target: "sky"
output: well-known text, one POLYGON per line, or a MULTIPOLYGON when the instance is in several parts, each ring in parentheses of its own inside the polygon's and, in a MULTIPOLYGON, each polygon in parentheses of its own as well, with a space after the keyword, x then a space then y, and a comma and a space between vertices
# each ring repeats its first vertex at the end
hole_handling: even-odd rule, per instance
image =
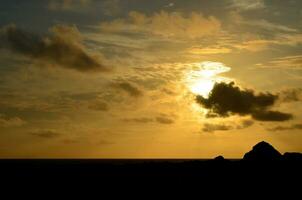
POLYGON ((302 1, 296 0, 156 0, 152 1, 142 0, 1 0, 0 7, 0 158, 211 158, 221 155, 228 158, 240 158, 258 142, 267 141, 281 152, 302 152, 302 1))

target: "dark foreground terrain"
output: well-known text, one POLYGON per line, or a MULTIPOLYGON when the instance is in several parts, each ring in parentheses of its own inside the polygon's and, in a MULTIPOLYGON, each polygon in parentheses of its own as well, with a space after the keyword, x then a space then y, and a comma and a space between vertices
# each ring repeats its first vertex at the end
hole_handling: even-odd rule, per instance
POLYGON ((225 184, 235 182, 238 184, 251 181, 256 181, 258 185, 268 186, 273 183, 282 183, 288 184, 302 181, 302 155, 299 153, 286 153, 282 155, 270 145, 264 142, 255 145, 251 151, 245 154, 243 159, 233 160, 228 160, 219 155, 216 159, 202 160, 177 160, 173 159, 155 160, 146 159, 138 160, 108 160, 100 159, 56 160, 51 159, 21 160, 0 160, 0 173, 1 181, 26 185, 30 181, 40 184, 54 182, 57 184, 71 184, 95 182, 98 184, 127 184, 131 182, 141 183, 145 182, 161 184, 170 183, 185 183, 193 180, 199 184, 225 184))

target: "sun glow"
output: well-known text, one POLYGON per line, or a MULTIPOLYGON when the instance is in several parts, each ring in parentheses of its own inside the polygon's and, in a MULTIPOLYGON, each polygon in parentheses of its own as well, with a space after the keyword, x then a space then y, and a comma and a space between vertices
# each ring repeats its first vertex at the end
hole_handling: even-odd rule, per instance
POLYGON ((198 63, 193 63, 192 66, 193 66, 191 70, 187 72, 185 80, 187 86, 191 92, 197 95, 201 95, 205 97, 207 97, 212 89, 215 83, 215 82, 228 81, 228 79, 224 77, 218 76, 217 77, 218 74, 230 71, 231 68, 228 67, 223 64, 224 63, 207 61, 206 62, 198 63))

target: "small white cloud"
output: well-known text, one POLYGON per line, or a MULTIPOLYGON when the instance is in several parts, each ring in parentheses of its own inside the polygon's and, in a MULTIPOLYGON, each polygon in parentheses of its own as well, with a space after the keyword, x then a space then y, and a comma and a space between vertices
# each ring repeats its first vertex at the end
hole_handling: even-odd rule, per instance
POLYGON ((176 5, 174 3, 170 3, 166 5, 163 7, 169 8, 170 7, 174 7, 176 5))

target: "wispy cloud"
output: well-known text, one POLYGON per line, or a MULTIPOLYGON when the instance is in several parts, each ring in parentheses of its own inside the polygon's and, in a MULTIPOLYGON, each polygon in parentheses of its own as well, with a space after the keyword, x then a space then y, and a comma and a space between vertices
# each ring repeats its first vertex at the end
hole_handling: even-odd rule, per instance
POLYGON ((212 47, 203 47, 205 48, 199 47, 193 47, 188 49, 188 52, 192 54, 201 55, 205 55, 220 54, 224 54, 231 53, 232 51, 232 49, 224 47, 214 46, 212 47))
POLYGON ((26 121, 25 121, 18 117, 8 117, 2 114, 0 114, 0 127, 18 127, 26 124, 26 121))
POLYGON ((175 6, 175 3, 172 2, 164 6, 166 8, 170 8, 175 6))
POLYGON ((165 124, 170 124, 174 123, 174 120, 165 116, 158 116, 157 118, 156 116, 156 120, 158 123, 165 124))
POLYGON ((168 125, 169 124, 173 124, 175 121, 175 116, 173 116, 166 114, 162 113, 157 116, 153 117, 142 117, 126 118, 122 120, 126 122, 143 123, 148 123, 155 122, 160 124, 164 124, 168 125))
POLYGON ((102 101, 96 100, 92 102, 91 102, 88 107, 89 109, 97 111, 108 111, 109 109, 109 108, 108 104, 102 101))
POLYGON ((246 119, 248 120, 243 120, 239 122, 225 123, 205 123, 203 126, 202 131, 205 132, 209 132, 222 131, 226 131, 240 129, 244 129, 250 127, 254 124, 254 121, 252 120, 246 119))
POLYGON ((217 33, 220 30, 221 24, 219 20, 212 16, 208 17, 209 18, 205 17, 201 14, 193 12, 188 16, 184 16, 182 13, 176 12, 171 12, 161 11, 153 14, 149 16, 141 12, 131 11, 126 19, 117 19, 110 22, 105 22, 101 23, 100 27, 102 31, 113 33, 138 33, 151 34, 157 36, 171 38, 175 37, 178 38, 192 38, 190 39, 198 38, 217 33))
POLYGON ((29 132, 30 135, 36 136, 41 138, 50 139, 56 138, 62 135, 61 134, 61 133, 54 130, 46 130, 42 129, 44 130, 37 130, 29 132))
POLYGON ((130 95, 130 96, 135 97, 139 97, 143 95, 143 92, 136 86, 131 83, 123 81, 124 82, 120 82, 114 83, 113 82, 112 87, 123 91, 130 95))
POLYGON ((234 8, 234 7, 236 8, 244 10, 252 10, 265 8, 264 0, 232 0, 232 5, 229 7, 234 8))
POLYGON ((259 68, 278 69, 297 69, 301 70, 302 68, 302 55, 298 55, 294 56, 289 56, 281 57, 277 58, 265 63, 260 63, 256 64, 256 67, 259 68))
POLYGON ((301 130, 302 128, 302 124, 294 124, 290 126, 278 126, 271 128, 266 129, 273 132, 277 131, 281 131, 296 130, 301 130))

